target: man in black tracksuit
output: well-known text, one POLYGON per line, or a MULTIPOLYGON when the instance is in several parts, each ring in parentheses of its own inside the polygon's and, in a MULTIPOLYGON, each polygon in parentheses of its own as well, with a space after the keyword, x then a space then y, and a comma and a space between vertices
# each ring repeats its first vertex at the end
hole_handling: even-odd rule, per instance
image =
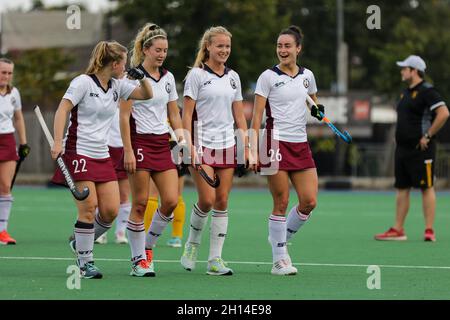
POLYGON ((374 236, 376 240, 407 240, 403 226, 408 212, 410 200, 409 196, 411 188, 421 188, 425 222, 425 228, 424 241, 436 241, 433 226, 435 214, 436 198, 433 185, 434 165, 436 150, 435 136, 445 123, 449 115, 449 111, 445 103, 439 94, 430 83, 424 81, 425 63, 419 56, 412 55, 403 61, 396 62, 401 68, 402 80, 409 85, 401 94, 397 107, 396 143, 395 162, 395 186, 397 190, 396 209, 396 218, 395 225, 385 232, 374 236))

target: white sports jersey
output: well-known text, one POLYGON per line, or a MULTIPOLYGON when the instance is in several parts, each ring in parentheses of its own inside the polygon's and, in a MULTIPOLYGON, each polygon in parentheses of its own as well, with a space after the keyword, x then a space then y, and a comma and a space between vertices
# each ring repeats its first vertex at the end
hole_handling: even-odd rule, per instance
POLYGON ((123 144, 121 136, 120 127, 120 112, 119 108, 118 108, 112 122, 110 129, 108 133, 108 146, 114 147, 116 148, 123 147, 123 144))
POLYGON ((15 130, 12 119, 15 111, 20 110, 22 108, 21 104, 21 100, 19 92, 16 88, 12 88, 12 90, 4 95, 0 95, 0 134, 13 133, 15 130))
POLYGON ((313 73, 308 69, 300 67, 298 74, 294 77, 289 76, 280 70, 278 66, 274 67, 263 72, 258 79, 256 85, 255 94, 267 98, 266 109, 266 129, 273 129, 273 138, 277 140, 289 142, 303 142, 307 141, 306 126, 308 109, 306 103, 306 95, 314 95, 317 91, 316 83, 313 73))
POLYGON ((167 103, 178 100, 175 81, 173 74, 165 69, 160 68, 160 78, 157 80, 150 76, 141 64, 139 67, 144 73, 151 84, 153 92, 153 98, 148 100, 134 101, 133 104, 130 121, 131 125, 130 127, 131 133, 146 134, 154 134, 161 135, 169 132, 167 118, 167 103))
POLYGON ((78 154, 97 159, 109 158, 107 135, 119 105, 119 98, 126 100, 136 87, 136 86, 124 80, 111 79, 108 84, 108 89, 105 91, 95 75, 85 75, 84 74, 73 79, 63 98, 71 101, 74 107, 71 111, 71 116, 65 139, 65 151, 74 151, 78 154))
POLYGON ((184 95, 189 97, 196 101, 195 112, 193 116, 193 121, 197 121, 198 131, 193 132, 196 140, 195 143, 213 149, 218 149, 229 148, 235 144, 234 135, 234 121, 232 109, 232 103, 236 101, 242 101, 241 82, 238 74, 229 68, 225 68, 225 73, 221 76, 218 75, 205 64, 204 68, 195 68, 191 69, 187 76, 184 89, 184 95))

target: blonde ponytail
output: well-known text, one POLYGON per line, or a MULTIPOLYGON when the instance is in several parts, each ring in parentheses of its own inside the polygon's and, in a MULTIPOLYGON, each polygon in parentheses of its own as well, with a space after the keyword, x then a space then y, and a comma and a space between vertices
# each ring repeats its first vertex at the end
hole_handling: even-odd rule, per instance
POLYGON ((88 74, 93 74, 98 72, 111 63, 121 61, 123 58, 123 53, 127 54, 128 50, 122 45, 115 41, 100 41, 94 48, 91 54, 89 65, 85 73, 88 74))
POLYGON ((151 46, 154 40, 152 39, 161 38, 167 39, 167 35, 165 31, 157 25, 153 23, 146 23, 138 32, 134 41, 130 63, 131 67, 136 67, 141 64, 144 60, 145 56, 143 50, 151 46))

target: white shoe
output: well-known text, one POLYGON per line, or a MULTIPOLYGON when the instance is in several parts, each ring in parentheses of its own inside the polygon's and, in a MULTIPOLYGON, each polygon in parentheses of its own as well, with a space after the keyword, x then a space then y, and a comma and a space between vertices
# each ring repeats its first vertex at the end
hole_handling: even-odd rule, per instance
POLYGON ((271 272, 274 275, 293 275, 297 274, 297 268, 293 267, 291 262, 289 258, 287 259, 283 259, 279 260, 273 264, 273 266, 271 272))
POLYGON ((96 244, 107 244, 107 235, 105 232, 104 234, 97 238, 95 241, 96 244))
POLYGON ((128 244, 128 238, 127 240, 125 232, 120 232, 120 231, 116 233, 116 238, 115 243, 118 244, 128 244))
POLYGON ((195 269, 195 266, 197 258, 199 244, 189 243, 191 242, 186 242, 185 245, 183 254, 180 261, 183 268, 187 270, 187 271, 191 271, 195 269))
POLYGON ((216 257, 208 261, 207 272, 208 275, 231 275, 233 274, 233 270, 227 267, 226 264, 221 257, 216 257))

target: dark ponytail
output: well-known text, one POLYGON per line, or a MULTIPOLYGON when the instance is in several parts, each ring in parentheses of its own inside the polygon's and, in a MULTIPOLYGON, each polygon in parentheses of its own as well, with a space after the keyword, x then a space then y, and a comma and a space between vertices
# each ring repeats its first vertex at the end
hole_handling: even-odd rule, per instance
POLYGON ((303 38, 303 34, 301 30, 298 26, 292 25, 291 26, 285 29, 280 32, 279 36, 284 35, 292 35, 294 38, 297 46, 299 46, 302 44, 303 38))

